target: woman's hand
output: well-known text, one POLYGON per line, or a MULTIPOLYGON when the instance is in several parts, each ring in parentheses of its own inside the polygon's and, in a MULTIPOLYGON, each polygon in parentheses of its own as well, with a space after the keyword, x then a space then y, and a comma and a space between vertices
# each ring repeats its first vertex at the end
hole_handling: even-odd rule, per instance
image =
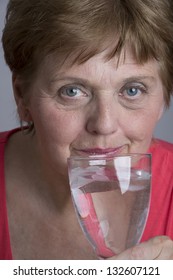
POLYGON ((165 236, 159 236, 152 238, 149 240, 131 248, 123 252, 116 256, 109 258, 111 261, 112 259, 119 260, 173 260, 173 242, 169 237, 165 236))

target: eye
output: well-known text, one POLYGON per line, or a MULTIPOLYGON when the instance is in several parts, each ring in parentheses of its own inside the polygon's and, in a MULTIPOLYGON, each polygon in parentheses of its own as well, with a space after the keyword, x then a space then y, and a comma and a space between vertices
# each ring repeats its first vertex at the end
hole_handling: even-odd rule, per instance
POLYGON ((80 89, 80 88, 73 86, 64 86, 66 87, 62 87, 59 91, 62 97, 63 96, 68 98, 78 97, 85 96, 85 92, 80 89))
POLYGON ((89 89, 82 85, 81 85, 66 84, 62 86, 57 90, 56 91, 55 97, 57 104, 61 104, 63 106, 74 109, 79 107, 84 106, 92 99, 92 93, 89 89))
POLYGON ((127 85, 120 90, 120 94, 118 94, 124 98, 131 100, 137 99, 141 98, 142 95, 147 92, 147 91, 144 85, 140 84, 135 84, 131 85, 127 85))
POLYGON ((126 84, 120 89, 118 96, 119 96, 119 101, 122 106, 126 108, 135 110, 136 109, 143 108, 143 106, 144 106, 148 96, 149 96, 149 90, 147 86, 141 82, 134 82, 126 84))
POLYGON ((132 97, 138 95, 136 94, 140 94, 140 92, 138 88, 133 87, 128 89, 127 88, 127 92, 126 90, 128 96, 132 97))

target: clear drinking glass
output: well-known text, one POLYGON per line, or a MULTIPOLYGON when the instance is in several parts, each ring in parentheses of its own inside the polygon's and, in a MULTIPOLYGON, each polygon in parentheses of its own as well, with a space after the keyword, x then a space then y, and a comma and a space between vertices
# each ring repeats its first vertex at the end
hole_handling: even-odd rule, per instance
POLYGON ((78 219, 84 233, 96 252, 99 258, 107 258, 120 253, 124 250, 137 244, 140 240, 146 224, 147 216, 149 211, 151 183, 151 154, 129 154, 126 155, 107 157, 103 155, 90 156, 86 157, 74 156, 68 158, 68 163, 69 179, 72 197, 78 219))

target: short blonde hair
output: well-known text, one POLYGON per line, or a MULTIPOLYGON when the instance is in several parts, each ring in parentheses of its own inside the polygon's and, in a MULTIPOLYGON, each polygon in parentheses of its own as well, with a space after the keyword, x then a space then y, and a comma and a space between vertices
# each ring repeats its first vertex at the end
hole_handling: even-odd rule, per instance
POLYGON ((173 9, 172 0, 36 0, 10 0, 7 8, 6 23, 3 32, 2 40, 4 51, 6 61, 12 71, 20 75, 25 80, 30 80, 45 57, 50 54, 55 53, 65 58, 72 53, 76 53, 75 63, 82 63, 96 54, 102 51, 105 46, 105 42, 111 42, 110 51, 107 56, 108 59, 120 54, 127 44, 131 47, 134 56, 139 63, 143 63, 152 58, 157 60, 160 64, 160 73, 165 89, 165 105, 169 105, 172 92, 173 62, 173 9))

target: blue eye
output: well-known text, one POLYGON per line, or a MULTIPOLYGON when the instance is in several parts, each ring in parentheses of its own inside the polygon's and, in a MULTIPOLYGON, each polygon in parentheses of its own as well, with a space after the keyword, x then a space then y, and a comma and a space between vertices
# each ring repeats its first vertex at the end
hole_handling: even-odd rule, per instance
POLYGON ((135 82, 135 81, 131 83, 127 83, 120 89, 119 94, 119 102, 126 108, 130 109, 134 109, 141 108, 142 105, 143 107, 143 103, 146 99, 148 95, 148 86, 141 82, 135 82))
POLYGON ((122 102, 126 102, 129 103, 130 101, 130 104, 138 102, 138 103, 142 101, 145 97, 148 91, 146 86, 144 84, 140 83, 137 83, 133 82, 135 83, 126 84, 120 89, 119 93, 119 97, 120 97, 122 102))
POLYGON ((90 91, 86 88, 84 86, 80 85, 67 84, 59 88, 56 95, 56 100, 61 104, 68 106, 82 106, 86 104, 87 104, 92 97, 92 95, 90 91))
POLYGON ((63 91, 63 94, 68 95, 66 96, 72 97, 79 96, 81 93, 80 89, 73 87, 69 87, 67 89, 66 87, 63 91))
POLYGON ((130 85, 127 85, 121 89, 123 90, 120 91, 121 95, 120 93, 121 96, 130 100, 135 100, 142 96, 143 94, 147 92, 147 90, 145 86, 141 84, 134 84, 130 85))
POLYGON ((134 87, 130 87, 132 88, 127 89, 127 95, 132 97, 137 95, 139 93, 142 91, 139 92, 139 89, 134 87))

